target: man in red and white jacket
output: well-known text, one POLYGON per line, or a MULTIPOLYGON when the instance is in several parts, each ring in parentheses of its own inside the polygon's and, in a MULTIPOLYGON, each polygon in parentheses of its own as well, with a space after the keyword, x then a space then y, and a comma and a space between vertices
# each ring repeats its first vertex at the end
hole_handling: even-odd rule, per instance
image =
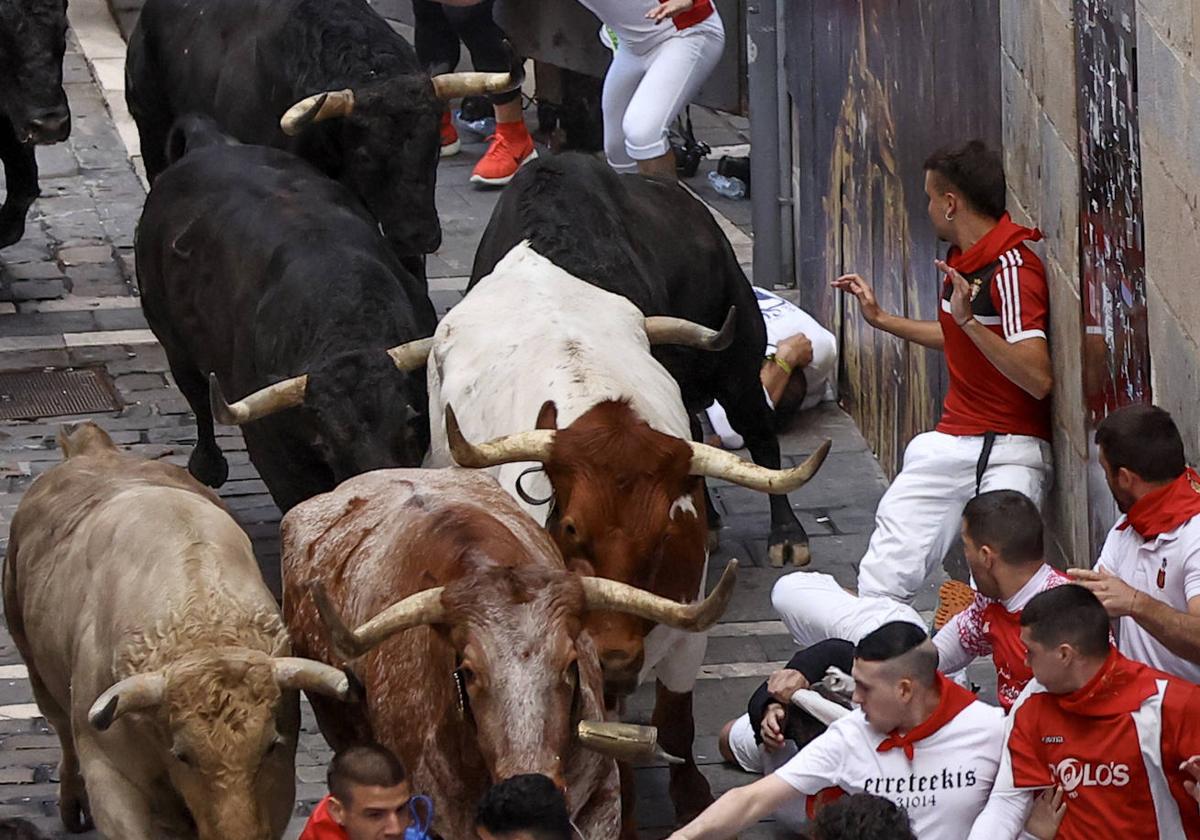
POLYGON ((856 296, 866 323, 901 338, 945 353, 950 382, 942 416, 935 430, 916 436, 906 448, 903 468, 878 504, 874 532, 858 573, 858 594, 883 596, 910 603, 928 577, 934 573, 957 535, 959 510, 979 490, 1014 489, 1041 505, 1052 474, 1049 399, 1053 381, 1047 338, 1049 296, 1042 263, 1027 244, 1041 238, 1039 231, 1014 224, 1004 209, 1005 181, 1001 157, 976 140, 959 149, 936 153, 925 162, 925 190, 929 199, 929 215, 938 236, 952 244, 945 261, 936 263, 943 276, 937 321, 915 320, 886 312, 878 304, 868 282, 855 273, 839 277, 832 285, 856 296))
POLYGON ((352 746, 339 751, 332 760, 327 775, 329 794, 320 801, 304 827, 298 840, 401 840, 412 835, 425 838, 432 817, 430 801, 425 797, 413 797, 404 767, 391 752, 380 744, 371 743, 352 746), (414 803, 418 799, 425 803, 424 813, 417 813, 414 803))
POLYGON ((1094 570, 1071 570, 1071 574, 1096 594, 1116 624, 1118 648, 1124 655, 1194 683, 1200 683, 1200 475, 1186 465, 1183 442, 1169 413, 1153 405, 1134 405, 1117 410, 1103 420, 1095 433, 1101 461, 1113 497, 1124 514, 1107 536, 1094 570))
POLYGON ((1110 645, 1108 615, 1095 596, 1080 586, 1068 585, 1040 594, 1028 603, 1021 616, 1021 634, 1035 675, 1008 717, 1001 764, 989 802, 971 830, 970 840, 1007 840, 1018 837, 1037 790, 1059 787, 1066 807, 1056 837, 1060 840, 1091 840, 1106 837, 1200 838, 1200 809, 1184 787, 1189 778, 1180 765, 1200 750, 1200 688, 1125 657, 1110 645))
POLYGON ((985 804, 996 773, 1004 715, 937 672, 937 654, 924 632, 911 623, 899 621, 887 623, 862 639, 856 647, 853 670, 856 685, 853 699, 860 707, 835 722, 784 765, 755 783, 727 792, 697 818, 671 836, 671 840, 717 840, 735 836, 739 831, 803 797, 828 798, 830 787, 845 793, 869 793, 887 798, 908 811, 915 835, 923 840, 961 840, 985 804))

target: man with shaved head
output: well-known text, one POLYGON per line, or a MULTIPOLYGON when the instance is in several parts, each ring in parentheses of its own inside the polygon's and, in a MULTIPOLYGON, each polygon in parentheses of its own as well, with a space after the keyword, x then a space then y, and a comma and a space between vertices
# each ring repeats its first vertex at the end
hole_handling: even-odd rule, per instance
POLYGON ((797 806, 807 812, 818 801, 842 794, 868 793, 883 797, 908 811, 915 835, 925 840, 962 840, 987 801, 1000 758, 1004 712, 977 700, 974 694, 946 679, 937 669, 939 655, 923 630, 908 621, 891 621, 863 637, 855 647, 852 672, 855 681, 854 702, 859 708, 836 721, 783 766, 750 785, 729 791, 692 822, 672 835, 672 840, 726 839, 773 812, 794 826, 797 806))

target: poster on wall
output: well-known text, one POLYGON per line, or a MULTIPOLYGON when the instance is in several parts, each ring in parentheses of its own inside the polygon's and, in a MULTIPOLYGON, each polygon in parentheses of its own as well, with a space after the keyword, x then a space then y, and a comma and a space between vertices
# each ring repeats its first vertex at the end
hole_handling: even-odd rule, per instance
MULTIPOLYGON (((1134 0, 1075 0, 1079 129, 1081 295, 1085 332, 1082 357, 1086 414, 1091 432, 1114 408, 1151 400, 1149 337, 1146 320, 1146 289, 1140 148, 1137 111, 1136 12, 1134 0)), ((1094 443, 1089 444, 1088 474, 1089 537, 1092 560, 1118 515, 1108 489, 1094 443)))

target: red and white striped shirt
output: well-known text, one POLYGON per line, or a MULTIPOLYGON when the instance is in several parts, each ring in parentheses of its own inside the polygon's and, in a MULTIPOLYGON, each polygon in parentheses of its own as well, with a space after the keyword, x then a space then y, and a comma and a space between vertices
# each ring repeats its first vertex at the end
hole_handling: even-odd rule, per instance
MULTIPOLYGON (((1006 213, 991 231, 964 253, 952 247, 946 261, 963 275, 972 288, 971 312, 979 323, 1012 343, 1047 337, 1049 294, 1042 262, 1025 243, 1042 238, 1040 232, 1014 224, 1006 213)), ((956 322, 950 312, 952 284, 949 278, 944 278, 939 316, 950 383, 937 431, 958 436, 981 435, 988 431, 1050 439, 1050 400, 1034 398, 997 369, 956 322)))

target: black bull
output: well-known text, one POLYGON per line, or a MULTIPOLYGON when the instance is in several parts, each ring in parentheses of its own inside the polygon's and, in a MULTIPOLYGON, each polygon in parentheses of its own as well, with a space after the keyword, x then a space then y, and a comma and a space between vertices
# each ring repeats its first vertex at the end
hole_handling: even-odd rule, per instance
MULTIPOLYGON (((285 149, 300 156, 353 191, 377 219, 385 235, 410 269, 418 270, 420 255, 437 250, 442 236, 433 198, 439 152, 439 119, 446 105, 441 99, 469 92, 446 84, 451 77, 460 82, 463 74, 450 74, 433 80, 419 63, 414 49, 362 0, 147 0, 130 39, 126 69, 128 106, 138 126, 146 168, 152 183, 166 166, 165 140, 175 118, 188 112, 212 116, 225 133, 241 141, 285 149), (323 92, 330 96, 318 99, 285 130, 280 120, 293 106, 323 92)), ((515 61, 506 89, 520 85, 520 63, 515 61)), ((485 90, 499 92, 495 78, 485 90)))
POLYGON ((66 0, 0 0, 0 159, 3 163, 7 188, 5 200, 0 209, 0 248, 18 242, 24 232, 26 213, 39 193, 34 145, 61 142, 70 132, 70 115, 62 82, 62 62, 65 50, 66 0))
MULTIPOLYGON (((678 184, 635 175, 618 176, 602 162, 586 155, 565 154, 536 161, 522 168, 500 197, 476 254, 470 286, 482 279, 513 246, 527 239, 535 250, 578 278, 631 300, 646 315, 671 315, 719 330, 731 306, 738 308, 734 341, 726 350, 715 353, 671 346, 654 347, 654 353, 678 382, 697 440, 700 428, 696 414, 716 399, 721 402, 734 429, 743 436, 753 461, 765 467, 780 468, 780 453, 770 410, 758 378, 766 347, 766 329, 753 291, 721 229, 704 204, 678 184)), ((808 562, 808 538, 784 494, 770 496, 771 525, 768 545, 773 562, 808 562)), ((716 520, 710 503, 710 523, 716 520)))
POLYGON ((437 318, 421 283, 403 268, 371 217, 350 192, 291 154, 266 147, 231 145, 207 119, 188 116, 175 128, 168 145, 184 156, 157 179, 146 202, 136 241, 137 271, 146 318, 165 349, 175 380, 197 417, 198 442, 188 465, 194 476, 214 487, 224 482, 229 470, 214 437, 209 374, 215 374, 218 421, 242 423, 250 458, 283 511, 355 474, 379 468, 419 465, 428 446, 427 395, 422 361, 401 371, 386 350, 431 335, 437 318), (229 410, 219 391, 245 400, 229 410))

